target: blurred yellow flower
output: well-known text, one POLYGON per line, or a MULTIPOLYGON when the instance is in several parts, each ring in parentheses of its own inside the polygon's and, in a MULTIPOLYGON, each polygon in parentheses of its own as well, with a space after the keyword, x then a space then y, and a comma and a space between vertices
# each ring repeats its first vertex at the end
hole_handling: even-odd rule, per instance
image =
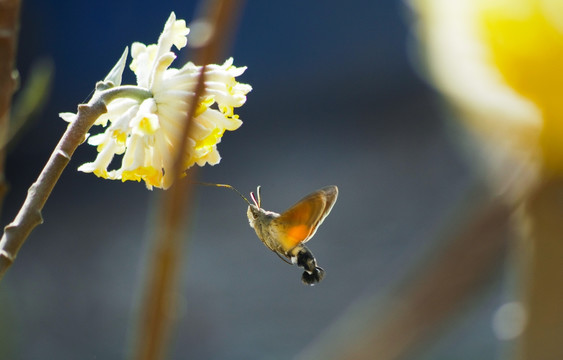
MULTIPOLYGON (((186 45, 189 31, 184 20, 177 20, 173 12, 165 25, 157 44, 145 45, 137 42, 132 45, 131 52, 133 59, 130 67, 136 75, 138 87, 149 96, 131 96, 112 99, 107 105, 107 113, 99 117, 94 124, 106 127, 105 132, 89 137, 88 143, 97 147, 98 154, 94 162, 84 164, 77 170, 93 173, 101 178, 144 181, 148 189, 153 187, 168 188, 175 181, 171 177, 173 157, 181 141, 181 130, 187 116, 190 99, 194 93, 201 67, 189 62, 179 69, 169 68, 176 56, 170 49, 174 45, 178 50, 186 45), (107 170, 116 155, 122 155, 120 169, 107 170)), ((206 67, 204 92, 196 110, 192 130, 188 135, 188 146, 185 150, 184 170, 194 165, 216 164, 221 160, 216 147, 224 132, 236 130, 242 123, 234 113, 232 108, 242 106, 246 100, 246 95, 251 89, 250 85, 238 83, 235 79, 245 71, 245 67, 234 67, 232 58, 221 65, 210 65, 206 67)), ((60 116, 67 121, 73 121, 75 114, 64 113, 60 116)), ((118 76, 107 76, 120 86, 121 72, 118 76)))
POLYGON ((486 157, 498 175, 514 168, 526 169, 524 177, 531 181, 537 177, 563 175, 563 2, 559 0, 410 0, 418 16, 415 24, 430 82, 446 95, 463 115, 470 128, 485 139, 486 157))
MULTIPOLYGON (((500 328, 499 337, 514 341, 514 358, 525 360, 546 359, 562 359, 561 334, 563 330, 563 311, 559 310, 563 299, 563 291, 559 285, 563 271, 563 256, 562 227, 563 209, 561 198, 563 182, 563 0, 411 0, 419 15, 418 30, 430 80, 461 112, 463 118, 480 141, 474 149, 483 151, 484 159, 495 188, 514 209, 511 225, 516 229, 520 241, 509 242, 514 253, 510 269, 515 269, 517 308, 512 307, 513 317, 521 323, 510 323, 512 333, 500 328)), ((504 226, 498 221, 491 226, 504 226)))

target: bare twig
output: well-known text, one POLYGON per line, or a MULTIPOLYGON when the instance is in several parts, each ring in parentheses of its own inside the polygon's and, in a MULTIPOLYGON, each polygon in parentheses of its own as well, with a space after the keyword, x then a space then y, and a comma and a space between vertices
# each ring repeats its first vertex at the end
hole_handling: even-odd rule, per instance
MULTIPOLYGON (((22 207, 13 221, 5 227, 3 236, 0 241, 0 280, 14 261, 21 247, 33 229, 42 222, 41 212, 55 185, 77 147, 84 141, 86 134, 97 118, 107 111, 106 104, 116 97, 130 94, 136 91, 136 87, 122 86, 98 92, 88 104, 79 105, 77 117, 68 127, 37 179, 28 190, 28 194, 22 207)), ((102 82, 97 86, 105 86, 102 82)))
MULTIPOLYGON (((168 345, 174 317, 174 300, 178 283, 178 272, 180 267, 182 250, 182 241, 185 237, 182 233, 185 224, 188 220, 188 204, 191 198, 194 173, 191 169, 183 181, 176 181, 167 191, 162 194, 161 210, 158 215, 153 247, 143 296, 143 302, 138 322, 138 332, 136 336, 132 355, 132 359, 145 360, 160 359, 164 358, 168 345)), ((177 150, 174 163, 173 179, 184 171, 184 154, 198 101, 204 90, 205 64, 216 62, 217 57, 224 45, 226 35, 232 33, 231 24, 241 5, 240 1, 222 1, 209 1, 212 6, 206 10, 212 10, 207 16, 197 20, 209 25, 211 36, 208 41, 201 43, 202 48, 195 57, 195 63, 203 64, 194 96, 189 100, 189 111, 184 124, 182 135, 182 141, 177 150)))
POLYGON ((6 226, 0 244, 0 279, 14 260, 19 250, 33 229, 42 222, 41 211, 51 192, 78 145, 84 141, 85 135, 98 116, 107 111, 103 102, 99 102, 92 105, 80 105, 78 109, 78 119, 70 124, 36 181, 30 188, 26 200, 13 222, 6 226))
MULTIPOLYGON (((7 137, 10 113, 12 95, 16 88, 17 80, 14 69, 19 28, 20 0, 0 0, 0 102, 0 144, 5 144, 5 138, 7 137)), ((8 188, 7 182, 4 174, 5 162, 5 150, 4 146, 0 146, 0 209, 2 208, 3 200, 8 188)))

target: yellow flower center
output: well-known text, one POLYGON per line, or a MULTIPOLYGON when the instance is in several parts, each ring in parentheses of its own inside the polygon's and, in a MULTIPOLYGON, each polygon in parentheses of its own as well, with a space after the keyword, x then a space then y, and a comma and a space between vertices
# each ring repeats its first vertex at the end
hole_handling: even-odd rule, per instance
POLYGON ((92 172, 97 176, 103 178, 108 178, 108 172, 104 169, 96 169, 92 172))
POLYGON ((205 112, 214 102, 214 99, 210 97, 207 98, 202 100, 198 105, 194 114, 194 118, 199 116, 205 112))
POLYGON ((127 134, 124 132, 120 130, 114 130, 112 134, 112 138, 114 138, 117 143, 124 146, 127 138, 127 134))
POLYGON ((157 187, 161 187, 162 176, 162 172, 158 170, 151 166, 145 167, 140 167, 134 170, 127 170, 122 172, 122 181, 124 182, 129 180, 138 181, 144 180, 147 185, 151 185, 157 187))
POLYGON ((154 134, 154 133, 159 127, 158 120, 159 119, 155 116, 151 117, 144 117, 140 120, 139 125, 139 129, 146 134, 154 134))
POLYGON ((218 140, 223 136, 224 130, 220 130, 219 128, 215 128, 209 135, 202 139, 196 142, 196 144, 195 149, 198 150, 211 147, 217 144, 218 140))

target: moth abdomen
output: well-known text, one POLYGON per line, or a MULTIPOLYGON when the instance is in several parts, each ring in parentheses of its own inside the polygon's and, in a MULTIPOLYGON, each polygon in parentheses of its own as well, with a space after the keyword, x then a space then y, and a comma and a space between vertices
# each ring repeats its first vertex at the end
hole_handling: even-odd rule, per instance
POLYGON ((309 285, 314 285, 319 282, 324 278, 325 272, 322 268, 318 266, 315 258, 311 251, 303 245, 297 249, 296 259, 297 265, 305 270, 302 275, 302 283, 309 285))
POLYGON ((319 267, 316 267, 310 274, 308 271, 304 271, 302 275, 302 282, 307 285, 311 285, 312 286, 321 281, 324 278, 325 270, 319 267))

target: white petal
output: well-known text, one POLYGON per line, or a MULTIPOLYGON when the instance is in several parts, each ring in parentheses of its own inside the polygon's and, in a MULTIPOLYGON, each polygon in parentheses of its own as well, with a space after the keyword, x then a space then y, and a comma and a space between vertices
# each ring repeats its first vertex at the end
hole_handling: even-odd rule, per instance
POLYGON ((59 117, 65 121, 70 123, 71 122, 75 121, 77 117, 77 114, 68 112, 61 112, 63 113, 59 113, 59 117))

